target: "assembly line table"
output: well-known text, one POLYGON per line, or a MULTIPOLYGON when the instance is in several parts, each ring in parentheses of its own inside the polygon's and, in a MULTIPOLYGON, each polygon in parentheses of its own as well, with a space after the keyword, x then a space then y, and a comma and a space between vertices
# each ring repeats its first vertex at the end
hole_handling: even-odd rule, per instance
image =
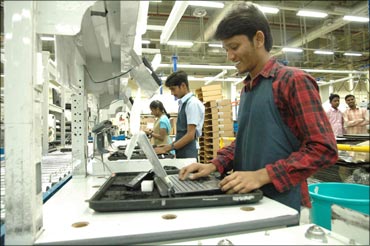
POLYGON ((43 205, 43 229, 36 241, 35 245, 102 245, 152 243, 164 241, 185 239, 189 240, 193 238, 228 233, 253 231, 266 228, 276 228, 298 224, 299 218, 298 211, 265 197, 259 203, 246 205, 255 209, 251 211, 243 211, 239 205, 231 206, 185 209, 177 209, 142 211, 118 212, 96 212, 89 208, 88 201, 108 177, 87 176, 86 178, 73 178, 43 205), (88 225, 83 227, 73 227, 84 223, 88 225), (172 217, 177 216, 173 219, 166 219, 166 217, 172 217))

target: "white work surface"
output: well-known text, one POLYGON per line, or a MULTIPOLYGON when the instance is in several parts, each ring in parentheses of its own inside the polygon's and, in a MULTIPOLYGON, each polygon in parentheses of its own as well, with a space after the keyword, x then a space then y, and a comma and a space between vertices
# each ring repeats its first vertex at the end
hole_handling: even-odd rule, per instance
POLYGON ((227 235, 208 238, 198 238, 197 240, 187 241, 183 241, 179 240, 175 243, 170 243, 166 245, 228 245, 226 244, 219 244, 223 240, 227 240, 234 245, 353 245, 353 243, 347 238, 340 235, 327 230, 321 227, 324 231, 327 242, 323 242, 317 239, 310 239, 305 237, 305 234, 310 227, 315 225, 313 224, 307 224, 296 226, 276 229, 270 230, 263 230, 256 232, 247 233, 241 234, 231 234, 227 235))
MULTIPOLYGON (((114 161, 109 161, 108 157, 112 153, 107 153, 103 155, 104 165, 100 159, 102 157, 97 156, 89 161, 87 165, 87 172, 91 175, 110 175, 110 171, 115 172, 141 172, 151 170, 152 166, 147 159, 118 160, 114 161)), ((174 166, 180 169, 181 168, 192 163, 196 162, 196 158, 185 158, 181 159, 160 159, 160 163, 164 166, 174 166)), ((113 148, 116 149, 120 145, 127 145, 127 140, 123 141, 117 141, 113 142, 113 148)), ((89 152, 89 156, 92 156, 93 152, 93 144, 89 142, 88 146, 89 152)), ((114 152, 113 150, 110 152, 114 152)))
POLYGON ((297 211, 270 199, 265 197, 259 203, 246 205, 255 209, 251 211, 243 211, 239 205, 233 206, 186 209, 178 209, 143 211, 99 213, 89 208, 88 201, 103 183, 107 179, 91 176, 85 178, 73 178, 49 200, 43 205, 43 231, 36 240, 34 244, 63 244, 61 245, 72 244, 100 245, 148 243, 173 240, 188 239, 205 236, 219 235, 223 233, 244 232, 264 228, 282 227, 297 224, 299 219, 297 211), (78 222, 88 222, 88 226, 76 228, 71 225, 78 222), (165 219, 161 217, 169 214, 178 216, 174 219, 165 219))

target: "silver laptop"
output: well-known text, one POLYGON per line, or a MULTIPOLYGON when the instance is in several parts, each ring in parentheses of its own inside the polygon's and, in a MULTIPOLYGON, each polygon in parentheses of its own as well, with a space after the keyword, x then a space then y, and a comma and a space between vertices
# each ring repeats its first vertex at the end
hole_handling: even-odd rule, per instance
POLYGON ((183 181, 179 179, 177 174, 168 175, 165 170, 162 166, 157 156, 145 133, 141 132, 137 134, 137 141, 144 153, 153 167, 153 171, 155 174, 154 181, 158 189, 161 196, 169 196, 188 195, 193 194, 202 195, 217 194, 222 193, 219 187, 220 180, 213 175, 195 180, 187 180, 183 181))

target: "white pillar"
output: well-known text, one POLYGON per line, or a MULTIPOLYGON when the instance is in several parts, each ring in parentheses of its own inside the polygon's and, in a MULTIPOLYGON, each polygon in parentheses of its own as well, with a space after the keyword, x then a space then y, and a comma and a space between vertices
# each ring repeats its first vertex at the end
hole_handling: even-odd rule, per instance
POLYGON ((6 234, 5 245, 32 245, 41 229, 43 224, 42 211, 41 161, 41 109, 42 93, 37 85, 36 74, 36 50, 37 44, 35 28, 35 23, 36 1, 4 1, 4 21, 5 35, 4 50, 6 63, 4 67, 5 80, 4 93, 5 149, 6 172, 5 203, 6 214, 5 223, 6 234))
POLYGON ((42 70, 43 90, 43 94, 42 115, 42 154, 44 155, 48 154, 49 145, 48 126, 49 103, 49 76, 48 65, 48 61, 50 57, 50 53, 45 51, 41 53, 42 58, 42 61, 40 65, 42 66, 42 70))
POLYGON ((84 73, 83 66, 75 63, 77 74, 77 93, 72 95, 72 127, 71 131, 72 137, 72 156, 73 174, 73 178, 82 178, 86 177, 87 173, 87 125, 88 121, 87 116, 87 98, 84 83, 84 73))

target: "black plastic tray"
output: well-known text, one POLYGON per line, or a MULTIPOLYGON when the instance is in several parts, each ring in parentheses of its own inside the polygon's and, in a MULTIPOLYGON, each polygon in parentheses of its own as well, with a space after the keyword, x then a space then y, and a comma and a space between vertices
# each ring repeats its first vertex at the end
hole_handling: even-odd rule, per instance
MULTIPOLYGON (((137 172, 133 173, 116 173, 111 176, 107 180, 91 198, 89 201, 89 207, 94 210, 100 212, 128 211, 141 210, 152 210, 163 209, 184 208, 218 206, 256 203, 263 198, 263 193, 259 189, 247 194, 222 194, 201 196, 161 197, 155 185, 152 192, 142 192, 140 188, 135 190, 124 186, 124 185, 138 174, 137 172)), ((143 180, 153 180, 153 175, 149 175, 143 180)), ((179 172, 176 170, 169 170, 168 173, 179 172)))

